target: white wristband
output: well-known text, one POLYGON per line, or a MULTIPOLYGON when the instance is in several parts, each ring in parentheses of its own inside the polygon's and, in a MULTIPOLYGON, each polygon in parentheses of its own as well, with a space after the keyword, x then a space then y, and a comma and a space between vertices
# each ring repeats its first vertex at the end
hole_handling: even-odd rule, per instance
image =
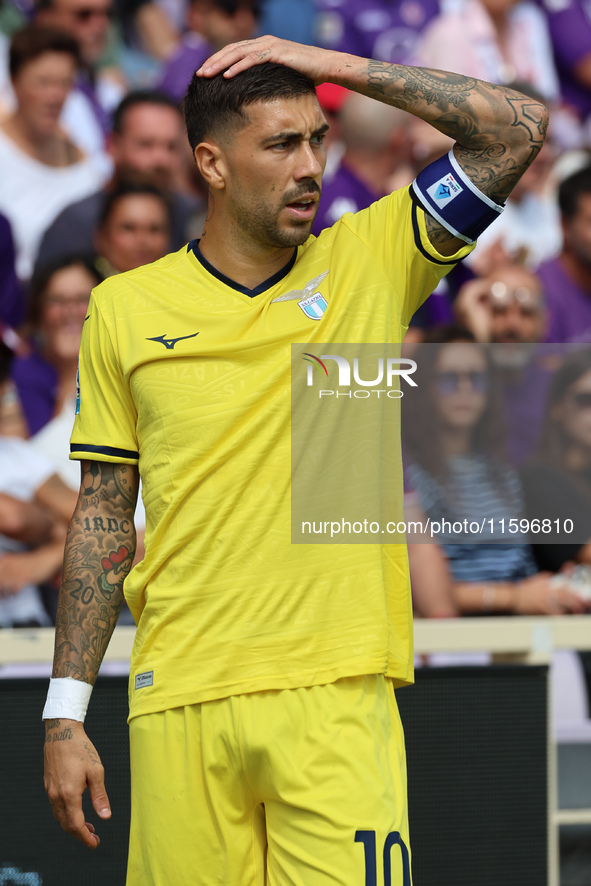
POLYGON ((65 718, 84 722, 87 709, 93 687, 89 684, 72 678, 51 678, 46 702, 42 716, 42 720, 65 718))

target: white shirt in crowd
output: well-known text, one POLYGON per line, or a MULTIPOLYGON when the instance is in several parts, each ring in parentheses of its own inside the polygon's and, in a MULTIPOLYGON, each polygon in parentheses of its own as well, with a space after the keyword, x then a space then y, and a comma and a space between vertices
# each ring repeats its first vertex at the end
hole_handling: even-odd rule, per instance
MULTIPOLYGON (((31 447, 28 442, 20 439, 0 436, 0 492, 26 502, 34 500, 36 492, 55 472, 54 464, 31 447)), ((50 626, 51 622, 42 602, 38 588, 28 584, 15 595, 0 598, 0 627, 9 627, 14 624, 36 620, 41 626, 50 626)), ((0 569, 2 553, 27 550, 25 545, 0 534, 0 569)))

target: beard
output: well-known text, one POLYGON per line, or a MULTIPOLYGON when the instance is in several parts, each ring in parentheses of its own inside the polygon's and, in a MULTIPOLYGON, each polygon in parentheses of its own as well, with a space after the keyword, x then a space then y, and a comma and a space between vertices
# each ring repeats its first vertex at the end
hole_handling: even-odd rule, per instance
POLYGON ((246 201, 232 199, 231 210, 240 228, 253 240, 263 245, 278 248, 295 247, 304 244, 310 235, 312 227, 318 208, 318 203, 316 203, 314 215, 309 219, 303 219, 291 218, 288 223, 281 223, 280 218, 282 212, 288 204, 296 202, 305 195, 315 193, 320 194, 320 186, 313 181, 307 184, 305 188, 299 188, 287 193, 279 206, 273 206, 261 199, 246 201))

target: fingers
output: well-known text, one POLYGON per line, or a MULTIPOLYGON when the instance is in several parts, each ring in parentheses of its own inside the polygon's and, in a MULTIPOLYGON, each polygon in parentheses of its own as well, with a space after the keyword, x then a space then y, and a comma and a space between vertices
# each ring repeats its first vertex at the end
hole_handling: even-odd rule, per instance
POLYGON ((97 766, 88 780, 88 784, 93 806, 98 815, 103 819, 107 819, 111 817, 111 812, 110 803, 104 785, 104 775, 101 765, 100 770, 97 766))
POLYGON ((212 77, 225 70, 225 77, 231 77, 254 65, 263 63, 270 60, 271 53, 270 47, 264 42, 270 38, 255 38, 255 39, 227 45, 209 58, 203 64, 196 72, 198 76, 212 77))
MULTIPOLYGON (((112 815, 104 784, 104 770, 95 748, 85 734, 81 723, 74 721, 65 721, 68 725, 60 732, 52 731, 52 721, 47 721, 46 741, 44 746, 45 766, 45 787, 51 803, 54 816, 66 832, 90 848, 97 848, 100 842, 93 825, 85 820, 82 805, 83 794, 88 785, 94 809, 101 818, 107 819, 112 815)), ((62 728, 64 721, 56 721, 62 728)))
POLYGON ((563 614, 567 613, 582 614, 586 611, 586 606, 585 602, 578 594, 574 593, 563 584, 548 588, 547 595, 547 606, 549 614, 563 614))
POLYGON ((100 843, 100 839, 96 833, 93 824, 85 821, 82 809, 81 794, 70 794, 65 791, 60 795, 48 790, 54 816, 64 830, 76 839, 92 849, 97 848, 100 843))

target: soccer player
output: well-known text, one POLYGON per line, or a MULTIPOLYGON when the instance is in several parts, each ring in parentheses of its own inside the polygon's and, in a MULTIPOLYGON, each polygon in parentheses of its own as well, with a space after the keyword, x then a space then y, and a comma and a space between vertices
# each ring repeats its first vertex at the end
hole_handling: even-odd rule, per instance
POLYGON ((402 545, 290 545, 290 342, 400 342, 413 312, 491 220, 542 144, 547 120, 545 107, 513 91, 452 74, 388 64, 266 37, 228 46, 210 58, 192 80, 185 103, 188 136, 199 168, 209 187, 209 211, 202 238, 151 265, 111 278, 95 290, 81 345, 79 406, 70 450, 82 463, 81 490, 66 549, 53 674, 46 706, 46 788, 61 826, 91 848, 100 843, 92 825, 84 821, 81 798, 87 784, 98 816, 110 816, 100 760, 81 722, 125 593, 138 626, 129 676, 132 800, 128 886, 292 884, 296 886, 361 886, 379 881, 404 886, 411 884, 403 738, 393 688, 412 682, 412 624, 406 548, 402 545), (321 187, 326 126, 313 84, 332 81, 418 115, 457 140, 453 153, 428 167, 412 185, 335 224, 316 239, 309 236, 321 187), (145 559, 128 575, 134 549, 132 517, 140 470, 147 518, 145 559))

